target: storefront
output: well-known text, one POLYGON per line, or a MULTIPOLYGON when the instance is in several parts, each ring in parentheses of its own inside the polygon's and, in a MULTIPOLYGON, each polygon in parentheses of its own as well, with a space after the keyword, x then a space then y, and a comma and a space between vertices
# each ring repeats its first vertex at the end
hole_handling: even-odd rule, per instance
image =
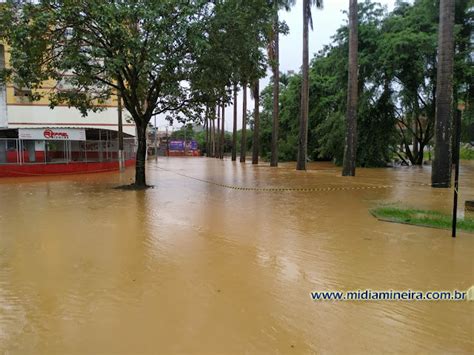
MULTIPOLYGON (((117 170, 119 166, 118 161, 119 154, 118 149, 118 132, 110 130, 85 128, 49 128, 25 128, 0 130, 0 177, 12 176, 77 173, 86 172, 117 170)), ((125 134, 124 141, 124 158, 126 166, 133 165, 135 157, 135 138, 125 134)))

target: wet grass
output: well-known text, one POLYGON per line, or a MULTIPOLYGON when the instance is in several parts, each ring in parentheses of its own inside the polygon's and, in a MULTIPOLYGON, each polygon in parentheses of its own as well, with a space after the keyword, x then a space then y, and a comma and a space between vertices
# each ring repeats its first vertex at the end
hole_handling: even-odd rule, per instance
MULTIPOLYGON (((387 221, 422 226, 443 229, 451 229, 452 217, 449 215, 438 212, 437 211, 402 208, 390 206, 386 206, 380 207, 371 210, 371 213, 380 220, 387 221)), ((466 218, 464 219, 458 219, 457 228, 464 231, 474 233, 474 219, 470 218, 466 218)))
POLYGON ((460 159, 465 160, 474 160, 474 149, 466 147, 461 147, 460 154, 460 159))

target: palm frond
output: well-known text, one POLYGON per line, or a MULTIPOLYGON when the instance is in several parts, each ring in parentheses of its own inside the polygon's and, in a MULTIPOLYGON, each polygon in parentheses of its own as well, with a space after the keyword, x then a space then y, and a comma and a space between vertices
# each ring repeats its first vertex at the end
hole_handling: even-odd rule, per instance
POLYGON ((308 0, 306 3, 308 7, 307 10, 308 18, 306 19, 308 22, 310 26, 311 30, 313 30, 313 21, 312 16, 311 7, 314 6, 318 9, 322 9, 324 5, 324 1, 322 0, 308 0))

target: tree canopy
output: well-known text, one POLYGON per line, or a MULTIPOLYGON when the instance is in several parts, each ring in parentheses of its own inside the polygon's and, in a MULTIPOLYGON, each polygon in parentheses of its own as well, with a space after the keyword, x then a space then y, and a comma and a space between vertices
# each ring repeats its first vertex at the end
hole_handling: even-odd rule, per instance
MULTIPOLYGON (((367 0, 358 4, 359 30, 359 85, 357 162, 359 166, 384 166, 394 159, 413 164, 421 164, 423 157, 423 147, 432 142, 434 126, 434 105, 435 99, 438 8, 431 0, 417 0, 413 3, 400 1, 390 13, 380 4, 367 0), (418 143, 418 151, 415 155, 413 141, 418 143)), ((333 37, 333 42, 314 56, 310 68, 309 126, 308 155, 311 159, 334 159, 338 165, 342 163, 345 126, 344 114, 346 109, 348 54, 348 27, 344 24, 333 37)), ((457 102, 465 102, 467 108, 463 118, 465 132, 472 119, 472 82, 473 72, 472 57, 469 53, 470 34, 473 28, 472 11, 467 0, 456 0, 455 74, 454 93, 457 102)), ((300 109, 301 74, 291 72, 282 76, 280 83, 281 125, 282 133, 279 144, 280 160, 295 160, 300 109)), ((263 90, 263 111, 261 117, 261 138, 263 154, 269 156, 270 146, 272 99, 271 85, 263 90)), ((469 139, 465 133, 463 139, 469 139)))

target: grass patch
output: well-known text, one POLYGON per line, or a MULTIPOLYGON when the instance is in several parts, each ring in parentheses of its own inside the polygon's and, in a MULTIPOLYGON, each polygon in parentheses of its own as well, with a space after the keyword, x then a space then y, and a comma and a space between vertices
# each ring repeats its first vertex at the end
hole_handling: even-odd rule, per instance
MULTIPOLYGON (((371 213, 377 218, 381 220, 428 227, 443 229, 451 229, 452 216, 435 211, 403 208, 384 206, 386 207, 379 207, 371 210, 371 213)), ((474 233, 474 219, 470 218, 466 218, 464 219, 458 219, 457 228, 464 231, 474 233)))
POLYGON ((462 146, 460 150, 460 159, 463 160, 474 160, 474 149, 470 148, 466 147, 468 146, 462 146))

